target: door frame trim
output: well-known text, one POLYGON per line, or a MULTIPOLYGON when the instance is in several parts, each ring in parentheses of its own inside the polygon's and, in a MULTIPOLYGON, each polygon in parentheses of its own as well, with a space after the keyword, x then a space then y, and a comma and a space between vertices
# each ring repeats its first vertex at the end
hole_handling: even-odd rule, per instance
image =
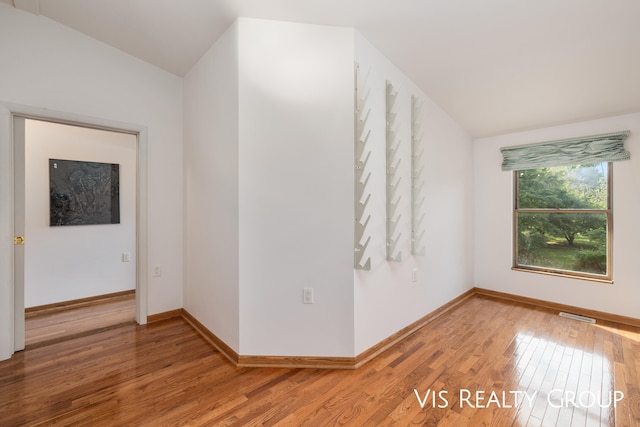
POLYGON ((13 249, 14 217, 14 148, 13 117, 15 116, 131 134, 137 135, 136 226, 136 322, 143 325, 147 323, 148 279, 148 209, 147 205, 148 187, 148 154, 147 127, 140 125, 86 116, 0 101, 0 253, 7 254, 0 257, 0 360, 8 359, 20 346, 16 345, 15 338, 16 295, 14 283, 14 253, 13 249))

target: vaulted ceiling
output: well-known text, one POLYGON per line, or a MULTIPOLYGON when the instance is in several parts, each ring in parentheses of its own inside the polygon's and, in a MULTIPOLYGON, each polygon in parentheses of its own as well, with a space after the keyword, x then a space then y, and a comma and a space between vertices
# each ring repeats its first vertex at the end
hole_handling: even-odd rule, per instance
POLYGON ((640 0, 0 0, 17 8, 52 19, 179 76, 184 76, 190 68, 238 16, 348 27, 356 29, 413 80, 456 121, 475 137, 640 111, 640 0))

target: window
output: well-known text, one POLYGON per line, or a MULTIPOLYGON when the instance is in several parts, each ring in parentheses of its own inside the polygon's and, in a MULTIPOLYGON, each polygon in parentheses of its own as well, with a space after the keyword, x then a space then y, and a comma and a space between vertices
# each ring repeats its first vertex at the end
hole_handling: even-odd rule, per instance
POLYGON ((630 154, 624 147, 624 142, 631 133, 627 130, 609 133, 500 148, 503 155, 502 171, 514 171, 515 180, 513 269, 539 272, 564 276, 584 278, 612 283, 612 162, 630 160, 630 154))
POLYGON ((611 282, 611 255, 612 207, 611 201, 612 175, 612 162, 538 168, 514 171, 515 180, 514 239, 514 268, 590 279, 611 282))

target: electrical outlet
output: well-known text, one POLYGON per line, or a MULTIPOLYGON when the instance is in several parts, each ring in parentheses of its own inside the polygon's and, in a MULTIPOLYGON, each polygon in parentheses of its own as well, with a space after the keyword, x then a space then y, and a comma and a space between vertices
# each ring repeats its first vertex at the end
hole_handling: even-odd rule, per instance
POLYGON ((162 269, 161 265, 154 265, 153 268, 153 277, 160 277, 162 274, 162 269))
POLYGON ((303 303, 306 304, 312 304, 314 303, 313 292, 313 288, 304 288, 303 291, 303 303))

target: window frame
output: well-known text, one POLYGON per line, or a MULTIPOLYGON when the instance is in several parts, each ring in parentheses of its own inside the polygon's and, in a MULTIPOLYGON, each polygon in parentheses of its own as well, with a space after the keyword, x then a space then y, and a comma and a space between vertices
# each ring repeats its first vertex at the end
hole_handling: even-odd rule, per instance
MULTIPOLYGON (((512 270, 530 272, 555 276, 587 280, 611 284, 613 283, 612 263, 613 245, 613 162, 607 162, 607 209, 576 209, 546 208, 526 208, 520 209, 518 205, 519 196, 519 174, 520 170, 513 170, 513 227, 512 270), (518 217, 519 213, 571 213, 586 214, 593 213, 606 214, 607 222, 607 228, 606 271, 605 275, 577 271, 557 269, 546 267, 524 265, 518 264, 518 217)), ((549 168, 556 167, 551 165, 549 168)))

